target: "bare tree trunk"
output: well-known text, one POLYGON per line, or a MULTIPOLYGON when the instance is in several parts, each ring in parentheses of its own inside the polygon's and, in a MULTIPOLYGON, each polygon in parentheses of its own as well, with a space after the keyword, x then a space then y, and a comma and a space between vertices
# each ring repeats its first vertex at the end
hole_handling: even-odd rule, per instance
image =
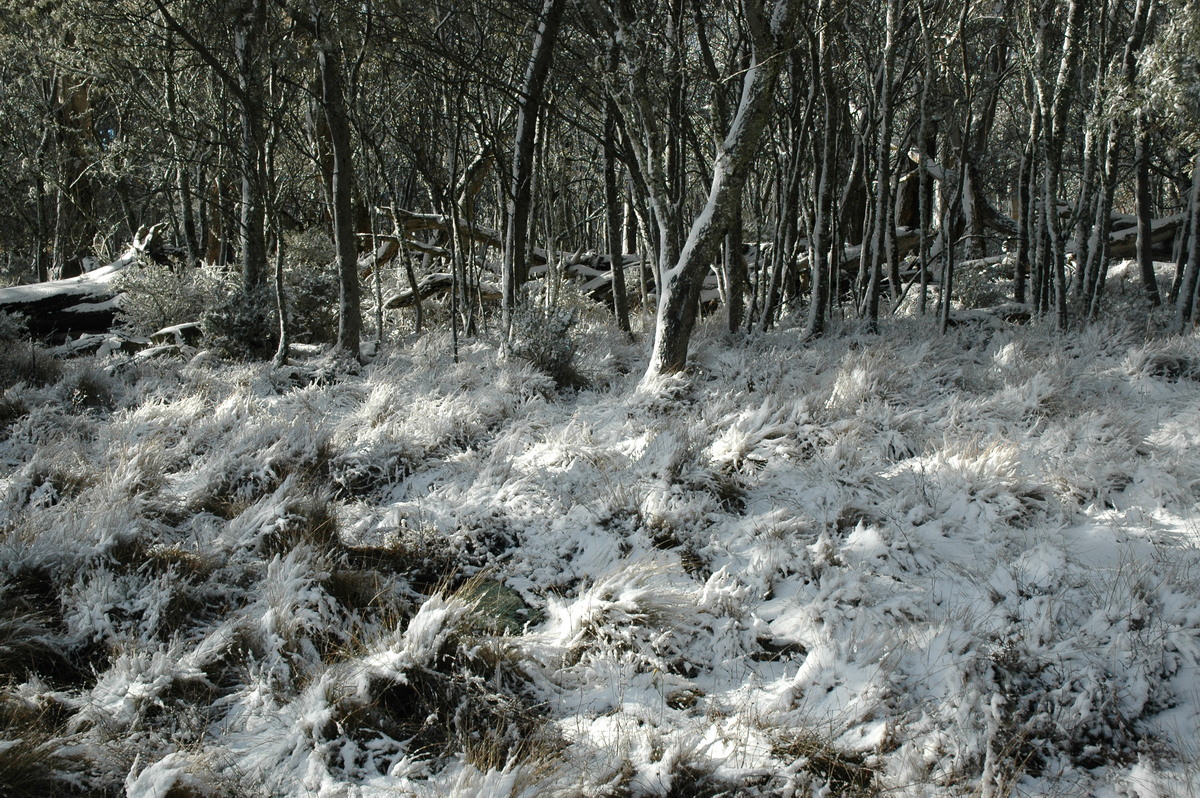
POLYGON ((1076 272, 1072 281, 1072 293, 1077 297, 1082 296, 1086 288, 1085 269, 1089 254, 1089 239, 1086 228, 1093 217, 1092 209, 1096 198, 1095 183, 1094 151, 1104 142, 1096 143, 1095 120, 1090 114, 1084 123, 1086 128, 1081 154, 1082 162, 1079 191, 1074 214, 1074 232, 1072 238, 1075 245, 1076 272))
POLYGON ((291 327, 287 307, 284 276, 284 244, 281 226, 280 226, 277 213, 274 218, 275 241, 276 247, 274 269, 274 275, 276 306, 279 324, 279 337, 276 352, 273 359, 273 365, 277 368, 287 365, 290 357, 290 335, 291 327))
POLYGON ((1188 210, 1189 216, 1189 241, 1187 251, 1188 262, 1184 272, 1177 300, 1175 329, 1178 334, 1185 334, 1193 324, 1197 290, 1200 279, 1200 153, 1193 158, 1193 173, 1188 210))
POLYGON ((50 265, 47 258, 48 229, 46 207, 46 191, 45 178, 47 171, 45 158, 50 139, 50 123, 45 123, 36 152, 35 161, 36 165, 35 180, 35 265, 38 283, 49 281, 50 265))
MULTIPOLYGON (((877 138, 875 190, 876 194, 867 294, 867 318, 869 330, 876 331, 878 322, 883 262, 894 263, 894 254, 891 250, 890 228, 894 226, 894 209, 891 196, 891 140, 893 116, 891 87, 895 58, 896 0, 889 0, 886 11, 884 52, 878 82, 880 89, 879 101, 880 115, 877 138)), ((897 297, 899 288, 894 283, 891 287, 893 297, 897 297)))
POLYGON ((517 128, 508 201, 509 212, 502 266, 503 297, 502 312, 505 335, 511 334, 513 312, 518 304, 520 289, 528 279, 527 251, 532 199, 532 185, 537 125, 545 85, 561 20, 566 6, 566 0, 544 0, 530 58, 518 103, 517 128))
POLYGON ((830 261, 827 255, 830 238, 828 230, 832 214, 833 150, 835 135, 833 124, 834 112, 829 83, 829 55, 822 32, 819 44, 820 78, 823 84, 823 126, 817 170, 817 187, 809 253, 811 281, 811 298, 807 323, 801 338, 806 340, 823 336, 827 325, 826 309, 829 299, 829 283, 830 261))
POLYGON ((1141 278, 1148 302, 1153 308, 1162 304, 1153 263, 1151 231, 1152 214, 1150 184, 1150 158, 1147 145, 1149 134, 1139 114, 1136 124, 1135 135, 1136 190, 1137 234, 1137 258, 1141 278))
MULTIPOLYGON (((746 263, 742 250, 742 229, 740 214, 736 214, 725 236, 723 265, 726 288, 727 316, 727 330, 733 334, 739 331, 743 323, 745 311, 745 294, 749 284, 749 277, 746 263)), ((740 208, 742 199, 739 197, 734 203, 740 208)))
POLYGON ((674 265, 664 271, 660 292, 654 345, 645 378, 681 371, 685 367, 690 337, 696 318, 698 299, 704 276, 735 214, 739 212, 741 189, 747 178, 749 164, 757 150, 772 107, 773 91, 781 65, 778 49, 783 32, 788 30, 797 5, 794 0, 777 0, 760 9, 748 3, 748 21, 754 45, 754 55, 751 65, 744 72, 741 100, 727 137, 719 146, 712 170, 712 182, 705 205, 692 224, 691 230, 674 265))
POLYGON ((943 335, 948 331, 951 317, 951 302, 953 286, 954 266, 954 245, 952 229, 952 211, 954 203, 948 199, 943 202, 940 215, 941 235, 943 240, 942 263, 942 269, 939 284, 939 294, 938 309, 939 329, 943 335))
POLYGON ((167 54, 167 67, 165 75, 165 98, 168 116, 168 125, 173 147, 175 179, 176 189, 179 195, 180 213, 180 230, 184 242, 187 264, 192 267, 198 262, 200 253, 199 239, 197 233, 193 203, 192 188, 187 164, 184 157, 184 147, 182 137, 179 132, 177 93, 176 89, 173 38, 172 33, 168 27, 167 54))
MULTIPOLYGON (((1060 229, 1057 202, 1069 98, 1079 51, 1079 29, 1084 10, 1083 0, 1069 0, 1057 73, 1053 86, 1049 87, 1041 74, 1035 78, 1039 99, 1038 105, 1044 117, 1042 151, 1044 166, 1042 185, 1043 218, 1049 244, 1043 251, 1043 274, 1053 286, 1055 325, 1060 329, 1065 329, 1068 321, 1066 298, 1065 252, 1060 229)), ((1036 45, 1039 53, 1044 52, 1044 38, 1036 45)), ((1039 34, 1046 36, 1046 19, 1039 34)), ((1053 10, 1050 6, 1045 9, 1046 14, 1053 10)))
POLYGON ((358 270, 353 201, 353 149, 343 81, 343 71, 337 43, 332 39, 332 20, 325 19, 319 7, 314 4, 312 11, 321 89, 320 106, 328 128, 332 159, 330 201, 339 288, 339 324, 336 348, 343 356, 358 360, 360 356, 362 323, 361 310, 361 288, 358 270))
POLYGON ((1031 114, 1029 137, 1021 157, 1017 180, 1017 207, 1018 237, 1013 289, 1014 301, 1023 304, 1026 300, 1026 291, 1030 269, 1031 206, 1032 200, 1030 189, 1031 182, 1030 173, 1035 168, 1033 163, 1034 143, 1038 134, 1038 114, 1031 114))
POLYGON ((237 97, 240 103, 241 119, 240 161, 241 181, 240 235, 242 248, 241 257, 243 288, 248 297, 263 281, 266 264, 265 226, 264 107, 262 98, 261 51, 260 41, 265 17, 265 0, 249 0, 235 15, 234 45, 236 61, 237 97))
POLYGON ((618 185, 616 112, 615 103, 609 98, 606 103, 604 135, 604 177, 605 223, 610 260, 614 312, 619 329, 626 333, 631 331, 629 315, 627 288, 625 283, 622 206, 618 185))
POLYGON ((90 172, 89 142, 93 140, 93 115, 88 80, 75 81, 61 75, 53 81, 58 111, 55 128, 55 142, 58 155, 58 170, 55 194, 55 218, 52 267, 60 278, 77 276, 84 271, 84 259, 92 253, 92 245, 98 231, 94 214, 95 182, 90 172))
POLYGON ((1104 143, 1104 161, 1100 180, 1099 195, 1096 200, 1090 243, 1087 249, 1088 257, 1083 267, 1084 275, 1084 306, 1089 318, 1094 318, 1098 310, 1101 290, 1108 267, 1109 251, 1109 233, 1111 225, 1112 196, 1116 180, 1117 156, 1120 129, 1115 123, 1110 125, 1104 143))

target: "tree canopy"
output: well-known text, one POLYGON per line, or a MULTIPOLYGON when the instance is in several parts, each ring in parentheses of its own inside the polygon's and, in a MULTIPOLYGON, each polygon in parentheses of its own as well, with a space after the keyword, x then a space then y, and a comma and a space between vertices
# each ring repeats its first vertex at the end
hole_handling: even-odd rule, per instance
POLYGON ((300 231, 323 230, 332 243, 331 268, 340 287, 338 347, 356 357, 366 308, 383 324, 383 287, 363 286, 362 257, 387 236, 403 249, 398 270, 419 307, 420 286, 445 273, 454 334, 476 334, 498 292, 506 333, 522 304, 554 301, 553 282, 574 268, 628 330, 630 307, 656 317, 651 374, 681 370, 697 312, 724 312, 731 330, 765 329, 789 313, 807 313, 806 336, 820 336, 831 317, 865 319, 908 306, 944 325, 984 274, 1005 276, 1009 300, 1064 327, 1101 313, 1109 262, 1137 257, 1148 305, 1174 302, 1176 330, 1191 329, 1197 286, 1197 199, 1200 195, 1200 6, 1193 0, 1011 0, 953 3, 942 0, 567 0, 410 3, 406 0, 146 0, 45 2, 0 11, 0 157, 0 249, 9 282, 68 277, 115 257, 138 230, 161 222, 179 262, 237 266, 241 301, 261 314, 270 307, 272 263, 285 261, 284 241, 300 231), (1177 264, 1171 286, 1156 285, 1155 260, 1177 264))

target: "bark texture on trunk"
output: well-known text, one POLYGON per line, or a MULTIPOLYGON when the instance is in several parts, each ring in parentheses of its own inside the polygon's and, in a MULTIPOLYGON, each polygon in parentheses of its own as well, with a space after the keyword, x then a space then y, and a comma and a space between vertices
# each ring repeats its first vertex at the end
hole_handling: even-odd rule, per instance
POLYGON ((264 103, 262 95, 261 40, 265 16, 265 1, 249 0, 236 15, 234 46, 236 64, 237 96, 241 113, 239 152, 241 179, 241 203, 239 221, 243 290, 248 296, 264 282, 267 253, 265 233, 265 213, 264 103))
POLYGON ((1175 329, 1178 334, 1185 334, 1193 326, 1197 288, 1200 283, 1200 220, 1200 153, 1193 160, 1193 173, 1188 212, 1190 216, 1189 225, 1189 239, 1187 251, 1188 260, 1183 276, 1177 301, 1175 329))
POLYGON ((343 355, 357 359, 360 353, 361 335, 361 289, 358 270, 357 245, 354 227, 352 143, 345 99, 342 70, 337 46, 323 30, 318 30, 318 64, 321 80, 321 108, 328 127, 332 159, 330 199, 339 286, 339 320, 337 348, 343 355))

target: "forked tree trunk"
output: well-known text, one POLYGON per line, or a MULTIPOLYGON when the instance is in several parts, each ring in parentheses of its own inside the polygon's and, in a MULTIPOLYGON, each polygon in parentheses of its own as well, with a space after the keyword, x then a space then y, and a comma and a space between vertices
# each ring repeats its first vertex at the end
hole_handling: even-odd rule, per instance
POLYGON ((740 196, 749 172, 748 166, 758 147, 772 107, 773 91, 782 60, 778 55, 778 44, 782 31, 788 30, 796 5, 795 0, 777 0, 749 16, 754 44, 754 57, 744 76, 740 103, 725 140, 719 146, 712 170, 712 181, 705 204, 695 219, 674 265, 663 270, 653 349, 646 375, 646 379, 683 370, 686 364, 689 341, 696 319, 703 277, 717 253, 735 214, 740 212, 740 196))
POLYGON ((508 201, 509 210, 502 266, 503 297, 502 302, 502 320, 506 336, 511 333, 513 312, 519 300, 520 289, 528 279, 527 251, 532 199, 532 186, 537 125, 545 85, 561 20, 566 6, 566 0, 545 0, 540 16, 532 51, 518 102, 517 128, 508 201))

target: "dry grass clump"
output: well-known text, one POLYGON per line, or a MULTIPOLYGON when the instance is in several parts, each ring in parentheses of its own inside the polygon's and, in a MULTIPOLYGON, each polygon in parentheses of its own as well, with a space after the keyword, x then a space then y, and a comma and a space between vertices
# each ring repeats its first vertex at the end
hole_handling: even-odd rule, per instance
POLYGON ((87 641, 74 640, 69 636, 59 594, 60 582, 55 573, 46 568, 25 566, 17 568, 5 577, 0 593, 0 682, 39 679, 52 686, 67 688, 81 685, 92 677, 92 670, 101 653, 87 641))
POLYGON ((0 386, 6 388, 21 383, 39 387, 51 385, 62 376, 62 364, 40 345, 32 341, 6 343, 0 347, 0 386))
POLYGON ((79 787, 79 775, 87 764, 78 753, 68 753, 64 746, 67 741, 62 720, 52 708, 40 706, 10 692, 0 696, 0 796, 53 796, 86 795, 90 792, 79 787))
POLYGON ((351 449, 329 457, 323 467, 324 478, 331 484, 334 497, 342 500, 368 496, 395 484, 411 473, 416 464, 416 457, 404 446, 393 442, 377 441, 362 449, 351 449))
POLYGON ((1125 369, 1130 376, 1159 379, 1171 384, 1183 381, 1200 381, 1200 354, 1195 343, 1185 338, 1177 338, 1164 341, 1156 341, 1129 352, 1124 361, 1125 369))
POLYGON ((100 369, 93 367, 76 367, 61 380, 57 387, 61 402, 66 406, 70 406, 75 412, 110 412, 117 407, 117 388, 110 376, 100 369))
POLYGON ((480 630, 489 634, 505 635, 520 634, 528 625, 535 625, 544 620, 544 614, 528 606, 518 593, 503 583, 479 574, 466 581, 459 589, 457 594, 474 607, 473 619, 480 630))
POLYGON ((218 559, 212 554, 178 544, 169 544, 154 543, 147 546, 143 543, 138 556, 130 561, 141 560, 140 569, 156 575, 170 571, 191 582, 200 582, 209 578, 218 566, 218 559))
POLYGON ((459 757, 482 772, 507 768, 528 760, 544 760, 564 745, 527 678, 516 650, 493 630, 504 626, 512 608, 510 599, 496 600, 497 586, 484 580, 470 580, 452 595, 436 594, 424 603, 401 634, 392 633, 369 645, 358 660, 346 663, 350 684, 343 695, 334 695, 334 716, 327 731, 348 737, 364 752, 379 738, 402 741, 406 758, 427 762, 434 772, 459 757))
POLYGON ((65 500, 72 499, 97 483, 100 476, 80 451, 59 445, 52 445, 33 455, 32 459, 15 473, 1 496, 10 511, 20 508, 44 508, 54 506, 65 500))
POLYGON ((142 628, 156 640, 166 642, 174 635, 214 621, 230 610, 237 596, 213 578, 220 564, 217 556, 178 544, 155 543, 147 537, 134 537, 107 551, 107 563, 118 574, 143 583, 159 594, 160 601, 148 603, 150 610, 145 613, 142 628))
POLYGON ((256 549, 259 556, 267 557, 288 552, 302 545, 308 545, 318 550, 329 551, 339 543, 337 511, 329 498, 317 490, 310 494, 304 491, 287 504, 285 513, 272 528, 256 541, 256 549))
POLYGON ((376 545, 344 545, 339 552, 339 559, 349 569, 380 574, 385 579, 400 578, 415 595, 431 595, 446 587, 462 581, 462 565, 455 546, 435 529, 420 527, 415 529, 402 528, 387 536, 376 545))
MULTIPOLYGON (((875 796, 881 793, 877 770, 871 766, 864 754, 840 749, 830 740, 814 732, 800 731, 779 736, 775 742, 773 753, 780 760, 789 763, 789 770, 811 774, 821 781, 828 792, 820 790, 819 794, 842 796, 849 798, 875 796)), ((818 789, 813 789, 814 794, 818 794, 818 789)))
POLYGON ((961 523, 975 523, 982 519, 1021 526, 1046 513, 1052 506, 1053 491, 1033 475, 1023 461, 1020 450, 1011 442, 1000 440, 989 441, 968 440, 949 443, 913 473, 919 493, 932 501, 931 509, 939 517, 961 523))
POLYGON ((29 413, 29 407, 25 399, 10 389, 0 395, 0 442, 7 438, 10 426, 29 413))
POLYGON ((1140 463, 1151 451, 1143 434, 1132 419, 1107 411, 1085 412, 1043 435, 1047 455, 1043 457, 1049 481, 1063 499, 1081 505, 1099 501, 1111 505, 1113 498, 1133 482, 1140 463))
POLYGON ((33 676, 52 675, 73 672, 75 668, 62 650, 58 637, 47 626, 47 617, 35 612, 6 606, 0 616, 0 678, 5 678, 22 680, 33 676))
MULTIPOLYGON (((744 788, 754 785, 726 780, 717 774, 712 763, 688 752, 665 752, 657 745, 654 753, 660 763, 664 757, 671 757, 670 765, 651 779, 641 778, 631 763, 625 762, 612 792, 608 794, 625 798, 632 796, 653 795, 659 798, 739 798, 762 794, 758 789, 752 791, 744 788)), ((750 782, 762 782, 763 778, 753 778, 750 782)))
POLYGON ((1017 774, 1041 775, 1054 760, 1066 760, 1088 770, 1108 764, 1136 761, 1144 750, 1139 721, 1148 706, 1133 707, 1121 699, 1121 676, 1086 667, 1081 674, 1064 672, 1062 664, 1048 661, 1018 641, 1003 641, 987 654, 997 692, 991 706, 997 722, 988 742, 989 763, 985 763, 985 774, 1003 774, 1011 782, 1017 774))
POLYGON ((663 674, 681 686, 689 686, 687 680, 696 676, 703 664, 695 661, 695 650, 689 644, 701 631, 702 620, 676 566, 666 560, 625 562, 616 570, 583 589, 569 602, 551 602, 547 609, 549 620, 547 635, 556 640, 561 668, 571 668, 618 660, 635 672, 663 674))
POLYGON ((372 569, 334 568, 321 583, 321 588, 343 607, 349 610, 367 610, 377 615, 397 614, 403 609, 396 595, 394 579, 372 569))

